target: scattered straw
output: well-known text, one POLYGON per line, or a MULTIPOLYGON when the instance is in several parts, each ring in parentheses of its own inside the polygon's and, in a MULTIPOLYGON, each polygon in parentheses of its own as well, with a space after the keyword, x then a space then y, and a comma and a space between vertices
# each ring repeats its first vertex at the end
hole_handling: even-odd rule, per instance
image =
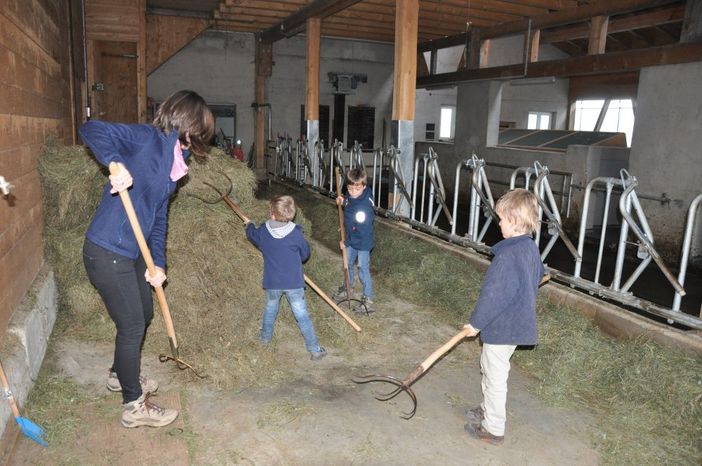
MULTIPOLYGON (((537 305, 540 343, 534 351, 516 351, 513 361, 538 380, 534 386, 537 394, 548 403, 573 405, 598 412, 600 431, 593 441, 602 454, 602 461, 608 464, 698 464, 702 455, 702 358, 689 356, 646 340, 616 341, 605 337, 593 324, 574 309, 555 306, 542 299, 537 305)), ((392 229, 376 224, 376 247, 372 254, 373 273, 377 283, 399 296, 441 310, 440 321, 460 323, 466 319, 476 300, 482 278, 468 263, 430 243, 405 236, 392 229)), ((302 202, 305 213, 311 219, 316 235, 322 232, 326 237, 315 237, 332 247, 338 237, 336 209, 331 203, 321 204, 318 196, 298 193, 296 197, 302 202)))

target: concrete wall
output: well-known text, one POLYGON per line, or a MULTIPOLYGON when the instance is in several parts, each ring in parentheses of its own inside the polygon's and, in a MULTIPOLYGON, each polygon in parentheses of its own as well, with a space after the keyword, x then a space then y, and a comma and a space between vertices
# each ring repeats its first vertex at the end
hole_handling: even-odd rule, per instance
MULTIPOLYGON (((14 313, 8 324, 6 333, 2 343, 2 364, 7 376, 13 394, 19 405, 22 406, 39 373, 48 344, 49 337, 55 322, 58 306, 58 292, 53 273, 46 265, 40 271, 30 289, 14 313)), ((3 401, 0 405, 0 437, 2 436, 8 423, 13 422, 13 415, 7 403, 3 401)))
POLYGON ((237 137, 242 140, 242 146, 246 152, 254 141, 253 114, 250 106, 254 100, 254 51, 255 47, 253 34, 206 31, 182 50, 164 63, 147 78, 147 94, 159 103, 176 90, 191 89, 199 93, 209 104, 230 105, 235 104, 237 115, 237 137))
MULTIPOLYGON (((370 106, 375 108, 374 146, 378 148, 382 144, 383 128, 383 120, 386 120, 386 141, 389 141, 392 107, 394 46, 364 42, 346 41, 323 38, 321 42, 320 85, 320 105, 330 105, 330 134, 332 125, 334 106, 334 88, 328 77, 328 72, 347 74, 367 74, 367 83, 359 82, 356 89, 346 96, 346 106, 370 106)), ((306 81, 306 38, 302 35, 276 42, 273 46, 273 74, 269 82, 269 98, 273 106, 273 122, 274 134, 287 132, 295 137, 300 129, 300 106, 305 103, 306 81)), ((346 141, 348 147, 354 141, 346 141)))
MULTIPOLYGON (((702 62, 646 68, 641 70, 636 105, 635 122, 632 140, 630 171, 640 182, 639 192, 657 196, 665 195, 673 200, 665 205, 659 202, 642 200, 642 204, 654 234, 656 244, 678 258, 687 209, 692 200, 702 192, 702 165, 699 160, 702 149, 702 96, 700 84, 702 80, 702 62)), ((695 263, 702 266, 702 212, 698 217, 693 253, 695 263)))
POLYGON ((441 107, 445 105, 456 106, 457 88, 455 87, 444 89, 417 89, 416 94, 415 136, 415 141, 426 141, 426 123, 435 123, 435 140, 439 140, 440 121, 441 107))
MULTIPOLYGON (((207 31, 158 68, 148 77, 148 95, 159 101, 178 89, 189 88, 199 92, 210 104, 237 104, 237 137, 242 139, 245 150, 253 143, 254 133, 253 115, 251 104, 254 100, 254 76, 255 70, 254 39, 253 34, 207 31)), ((393 64, 393 46, 364 42, 352 42, 323 38, 321 42, 320 105, 330 105, 330 129, 333 113, 334 89, 328 78, 328 73, 367 74, 367 82, 359 84, 352 94, 346 96, 346 107, 366 105, 375 107, 375 146, 380 146, 383 134, 383 120, 386 120, 386 136, 388 138, 392 106, 393 64)), ((273 46, 273 74, 267 84, 267 101, 272 104, 273 124, 273 135, 288 133, 295 138, 299 137, 301 105, 305 104, 306 80, 306 38, 302 35, 276 42, 273 46)))
POLYGON ((551 129, 566 130, 568 111, 568 99, 569 79, 557 79, 554 83, 523 85, 514 80, 503 85, 502 94, 502 102, 500 120, 507 122, 515 122, 515 128, 527 129, 527 125, 529 112, 544 112, 551 113, 553 119, 551 129))

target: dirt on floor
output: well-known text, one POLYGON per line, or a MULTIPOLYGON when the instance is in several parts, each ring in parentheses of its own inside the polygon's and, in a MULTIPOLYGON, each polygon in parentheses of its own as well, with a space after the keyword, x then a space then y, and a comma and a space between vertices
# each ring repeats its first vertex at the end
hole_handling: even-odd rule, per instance
POLYGON ((218 390, 205 380, 200 382, 175 368, 173 363, 160 364, 155 354, 143 354, 142 373, 160 381, 158 401, 182 411, 175 424, 161 429, 125 429, 119 424, 121 395, 106 391, 105 384, 113 349, 112 345, 81 342, 56 335, 44 369, 48 375, 68 378, 82 396, 70 415, 73 420, 65 434, 45 448, 20 435, 8 464, 123 465, 148 464, 189 465, 436 465, 484 464, 497 465, 597 465, 598 456, 592 445, 596 421, 587 413, 549 407, 530 394, 529 386, 535 382, 513 368, 509 382, 507 431, 504 445, 497 447, 473 439, 464 431, 465 411, 480 403, 479 342, 471 340, 462 342, 412 386, 418 400, 417 414, 410 420, 401 419, 400 414, 412 407, 409 398, 403 394, 385 403, 373 398, 393 387, 383 384, 356 385, 350 378, 371 373, 402 377, 458 331, 462 323, 457 322, 456 327, 433 323, 433 310, 416 306, 399 296, 378 296, 375 312, 369 316, 355 314, 351 317, 362 327, 370 319, 380 323, 383 330, 373 335, 373 352, 345 352, 327 344, 328 356, 319 362, 311 361, 299 333, 289 319, 277 321, 275 337, 266 351, 296 355, 284 384, 273 387, 246 387, 231 391, 218 390))

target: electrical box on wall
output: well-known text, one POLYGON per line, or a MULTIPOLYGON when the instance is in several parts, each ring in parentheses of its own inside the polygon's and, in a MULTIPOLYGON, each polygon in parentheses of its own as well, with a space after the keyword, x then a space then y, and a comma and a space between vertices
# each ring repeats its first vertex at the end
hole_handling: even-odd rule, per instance
POLYGON ((328 72, 329 82, 334 86, 336 94, 352 94, 354 89, 356 89, 359 82, 363 83, 367 82, 367 74, 360 74, 338 73, 328 72))

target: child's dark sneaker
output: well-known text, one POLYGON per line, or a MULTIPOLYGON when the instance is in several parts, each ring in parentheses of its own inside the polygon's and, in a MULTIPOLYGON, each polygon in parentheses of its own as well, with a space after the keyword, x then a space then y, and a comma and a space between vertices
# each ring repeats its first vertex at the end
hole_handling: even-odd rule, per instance
POLYGON ((337 291, 332 294, 332 299, 338 303, 338 302, 343 301, 347 299, 347 294, 345 286, 341 285, 337 290, 337 291))
POLYGON ((327 353, 326 349, 320 346, 319 351, 311 351, 310 354, 310 359, 314 361, 317 361, 323 359, 327 354, 327 353))
MULTIPOLYGON (((114 392, 121 392, 122 388, 118 378, 116 372, 112 371, 109 371, 106 386, 109 391, 114 392)), ((158 382, 152 379, 148 379, 140 376, 139 379, 143 393, 148 393, 146 392, 155 393, 158 389, 158 382)))
POLYGON ((478 422, 481 422, 484 418, 484 412, 480 405, 476 407, 471 409, 466 409, 465 413, 467 417, 468 417, 478 422))
POLYGON ((138 399, 123 405, 124 409, 122 416, 121 422, 124 427, 131 428, 142 426, 157 427, 165 426, 173 422, 179 414, 177 410, 163 408, 150 401, 150 393, 145 393, 138 399))
POLYGON ((493 445, 502 445, 504 442, 504 436, 496 436, 485 430, 480 423, 475 424, 469 423, 464 425, 464 429, 474 438, 493 445))

